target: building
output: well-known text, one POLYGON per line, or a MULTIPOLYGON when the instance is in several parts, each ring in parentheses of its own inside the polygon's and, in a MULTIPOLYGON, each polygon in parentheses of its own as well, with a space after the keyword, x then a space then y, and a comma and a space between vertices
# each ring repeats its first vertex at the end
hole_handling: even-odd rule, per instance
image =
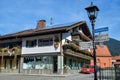
POLYGON ((115 65, 116 67, 120 67, 120 56, 116 56, 112 57, 113 68, 115 65))
MULTIPOLYGON (((96 62, 97 66, 101 67, 102 68, 112 67, 112 57, 108 48, 106 45, 96 45, 96 62)), ((91 65, 94 65, 94 63, 92 59, 91 61, 91 65)))
POLYGON ((16 36, 16 38, 9 35, 4 35, 6 36, 0 36, 0 72, 6 72, 4 73, 10 72, 19 73, 20 72, 20 68, 21 54, 22 40, 23 39, 18 39, 16 36))
POLYGON ((0 71, 3 72, 13 72, 29 74, 47 74, 56 73, 60 74, 67 73, 75 73, 79 71, 81 67, 85 65, 86 64, 90 64, 90 59, 92 59, 92 55, 86 50, 79 50, 79 47, 78 42, 81 41, 90 41, 91 39, 91 34, 85 21, 75 22, 66 24, 58 25, 51 26, 51 28, 47 28, 46 25, 46 21, 44 20, 39 20, 37 24, 36 29, 31 29, 11 34, 0 36, 0 71))

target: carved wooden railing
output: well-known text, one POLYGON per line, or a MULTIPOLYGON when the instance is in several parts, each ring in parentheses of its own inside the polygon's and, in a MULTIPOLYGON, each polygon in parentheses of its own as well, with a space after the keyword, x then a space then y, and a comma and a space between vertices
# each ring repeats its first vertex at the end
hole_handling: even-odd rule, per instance
POLYGON ((85 50, 81 50, 80 51, 79 46, 76 45, 72 43, 73 44, 69 43, 71 44, 67 44, 63 45, 63 50, 64 54, 72 55, 78 57, 85 58, 86 59, 90 59, 94 57, 92 55, 89 51, 85 50))
POLYGON ((2 56, 7 56, 10 55, 8 56, 17 55, 21 55, 21 49, 18 45, 17 47, 7 48, 0 48, 0 56, 4 55, 2 56))

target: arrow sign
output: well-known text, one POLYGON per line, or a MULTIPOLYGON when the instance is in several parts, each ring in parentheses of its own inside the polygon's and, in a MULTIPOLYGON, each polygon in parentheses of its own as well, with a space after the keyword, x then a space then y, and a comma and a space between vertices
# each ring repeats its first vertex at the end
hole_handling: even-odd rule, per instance
POLYGON ((100 35, 95 35, 95 41, 98 42, 102 42, 110 40, 109 39, 109 38, 108 34, 102 34, 100 35))
POLYGON ((96 33, 108 31, 108 27, 104 27, 104 28, 95 29, 94 32, 96 33))

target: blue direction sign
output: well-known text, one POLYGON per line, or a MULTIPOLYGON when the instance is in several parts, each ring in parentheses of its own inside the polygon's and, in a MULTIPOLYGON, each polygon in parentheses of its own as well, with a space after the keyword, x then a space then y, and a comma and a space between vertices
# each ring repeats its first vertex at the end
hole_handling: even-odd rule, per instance
POLYGON ((104 28, 95 29, 94 32, 96 33, 108 31, 108 27, 104 27, 104 28))

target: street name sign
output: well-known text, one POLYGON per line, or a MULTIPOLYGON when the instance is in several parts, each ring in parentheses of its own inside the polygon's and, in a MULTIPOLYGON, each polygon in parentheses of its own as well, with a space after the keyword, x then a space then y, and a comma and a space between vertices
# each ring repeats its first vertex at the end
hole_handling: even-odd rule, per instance
POLYGON ((95 29, 94 32, 97 33, 108 31, 108 27, 104 27, 104 28, 95 29))
POLYGON ((92 43, 93 42, 79 42, 80 49, 83 50, 88 49, 92 49, 93 48, 92 43))
POLYGON ((110 40, 109 39, 109 38, 108 34, 103 34, 99 35, 95 35, 95 42, 102 42, 110 40))

